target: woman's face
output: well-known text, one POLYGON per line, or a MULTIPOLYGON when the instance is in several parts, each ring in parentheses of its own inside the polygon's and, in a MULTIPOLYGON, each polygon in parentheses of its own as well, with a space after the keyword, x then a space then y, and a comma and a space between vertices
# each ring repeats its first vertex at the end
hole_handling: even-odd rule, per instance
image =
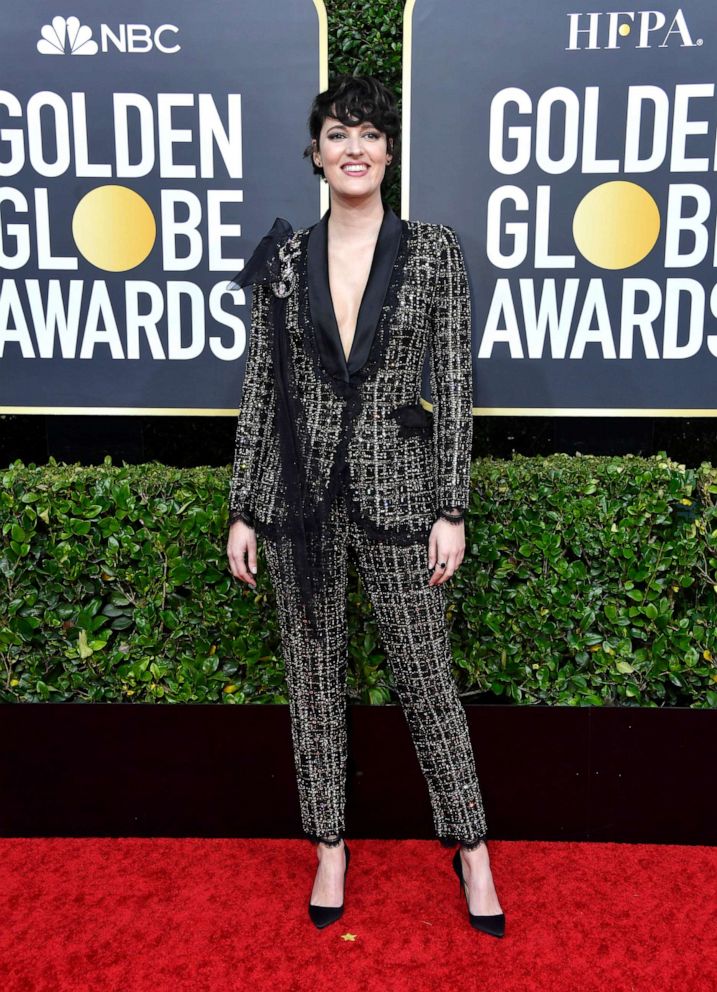
POLYGON ((367 121, 351 126, 344 125, 337 118, 327 117, 323 123, 319 138, 318 148, 314 147, 314 161, 323 167, 324 173, 333 193, 348 196, 367 196, 380 188, 387 166, 392 159, 387 147, 386 135, 367 121))

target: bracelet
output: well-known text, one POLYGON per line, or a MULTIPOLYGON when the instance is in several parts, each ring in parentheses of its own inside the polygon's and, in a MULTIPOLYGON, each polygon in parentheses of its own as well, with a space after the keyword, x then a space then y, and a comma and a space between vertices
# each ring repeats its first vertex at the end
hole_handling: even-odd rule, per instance
POLYGON ((447 520, 452 523, 458 523, 464 520, 465 512, 466 511, 462 510, 457 514, 451 513, 443 509, 439 509, 439 514, 442 518, 447 520))

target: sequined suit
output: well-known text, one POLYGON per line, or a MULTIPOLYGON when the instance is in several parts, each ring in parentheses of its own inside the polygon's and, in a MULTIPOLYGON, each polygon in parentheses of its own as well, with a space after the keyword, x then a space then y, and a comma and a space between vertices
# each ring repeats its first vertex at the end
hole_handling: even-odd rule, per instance
POLYGON ((276 598, 289 695, 292 732, 303 828, 311 840, 343 837, 346 763, 345 688, 348 640, 345 605, 347 555, 352 554, 376 617, 396 688, 428 787, 437 837, 446 845, 460 840, 469 847, 486 835, 486 821, 465 714, 453 679, 443 586, 429 586, 428 537, 441 509, 464 508, 468 503, 472 428, 472 399, 470 294, 461 248, 452 227, 401 219, 386 205, 348 359, 344 355, 328 282, 328 211, 316 225, 294 231, 279 217, 237 279, 238 286, 253 283, 250 342, 238 421, 229 502, 230 522, 243 518, 263 538, 266 561, 276 598), (420 405, 421 373, 428 349, 433 412, 420 405))

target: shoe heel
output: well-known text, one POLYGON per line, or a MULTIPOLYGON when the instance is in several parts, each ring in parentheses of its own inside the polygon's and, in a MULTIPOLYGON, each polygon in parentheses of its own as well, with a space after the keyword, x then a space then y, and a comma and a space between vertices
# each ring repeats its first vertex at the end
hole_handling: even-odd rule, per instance
POLYGON ((475 929, 498 938, 503 938, 505 930, 505 913, 485 915, 472 914, 469 908, 467 891, 465 886, 459 846, 455 852, 452 863, 459 880, 459 888, 465 898, 470 925, 475 929))
MULTIPOLYGON (((317 906, 309 902, 308 907, 309 915, 312 921, 317 928, 321 929, 336 921, 343 915, 344 909, 344 902, 338 907, 331 907, 317 906)), ((345 861, 344 880, 344 887, 350 859, 350 851, 348 846, 344 840, 345 861)))

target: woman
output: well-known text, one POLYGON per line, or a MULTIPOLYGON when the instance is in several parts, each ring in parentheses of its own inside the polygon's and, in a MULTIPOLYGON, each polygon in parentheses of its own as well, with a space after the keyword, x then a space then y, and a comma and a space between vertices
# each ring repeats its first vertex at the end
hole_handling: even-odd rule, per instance
POLYGON ((302 822, 306 836, 316 844, 319 863, 309 905, 310 917, 319 928, 341 917, 349 850, 344 840, 346 737, 346 565, 352 553, 373 608, 430 795, 436 832, 443 845, 459 844, 452 862, 465 893, 471 925, 502 937, 505 923, 494 888, 486 844, 486 822, 465 715, 452 675, 443 586, 463 560, 465 545, 463 514, 468 500, 472 427, 472 389, 469 290, 460 246, 450 226, 400 220, 381 197, 382 182, 397 165, 401 136, 394 95, 373 77, 344 76, 315 98, 309 118, 313 170, 330 186, 331 208, 316 225, 295 231, 279 217, 232 285, 253 285, 251 337, 245 373, 230 494, 229 563, 233 576, 255 587, 257 533, 263 537, 268 570, 275 593, 286 672, 302 822), (433 414, 419 403, 425 350, 429 349, 433 414))

